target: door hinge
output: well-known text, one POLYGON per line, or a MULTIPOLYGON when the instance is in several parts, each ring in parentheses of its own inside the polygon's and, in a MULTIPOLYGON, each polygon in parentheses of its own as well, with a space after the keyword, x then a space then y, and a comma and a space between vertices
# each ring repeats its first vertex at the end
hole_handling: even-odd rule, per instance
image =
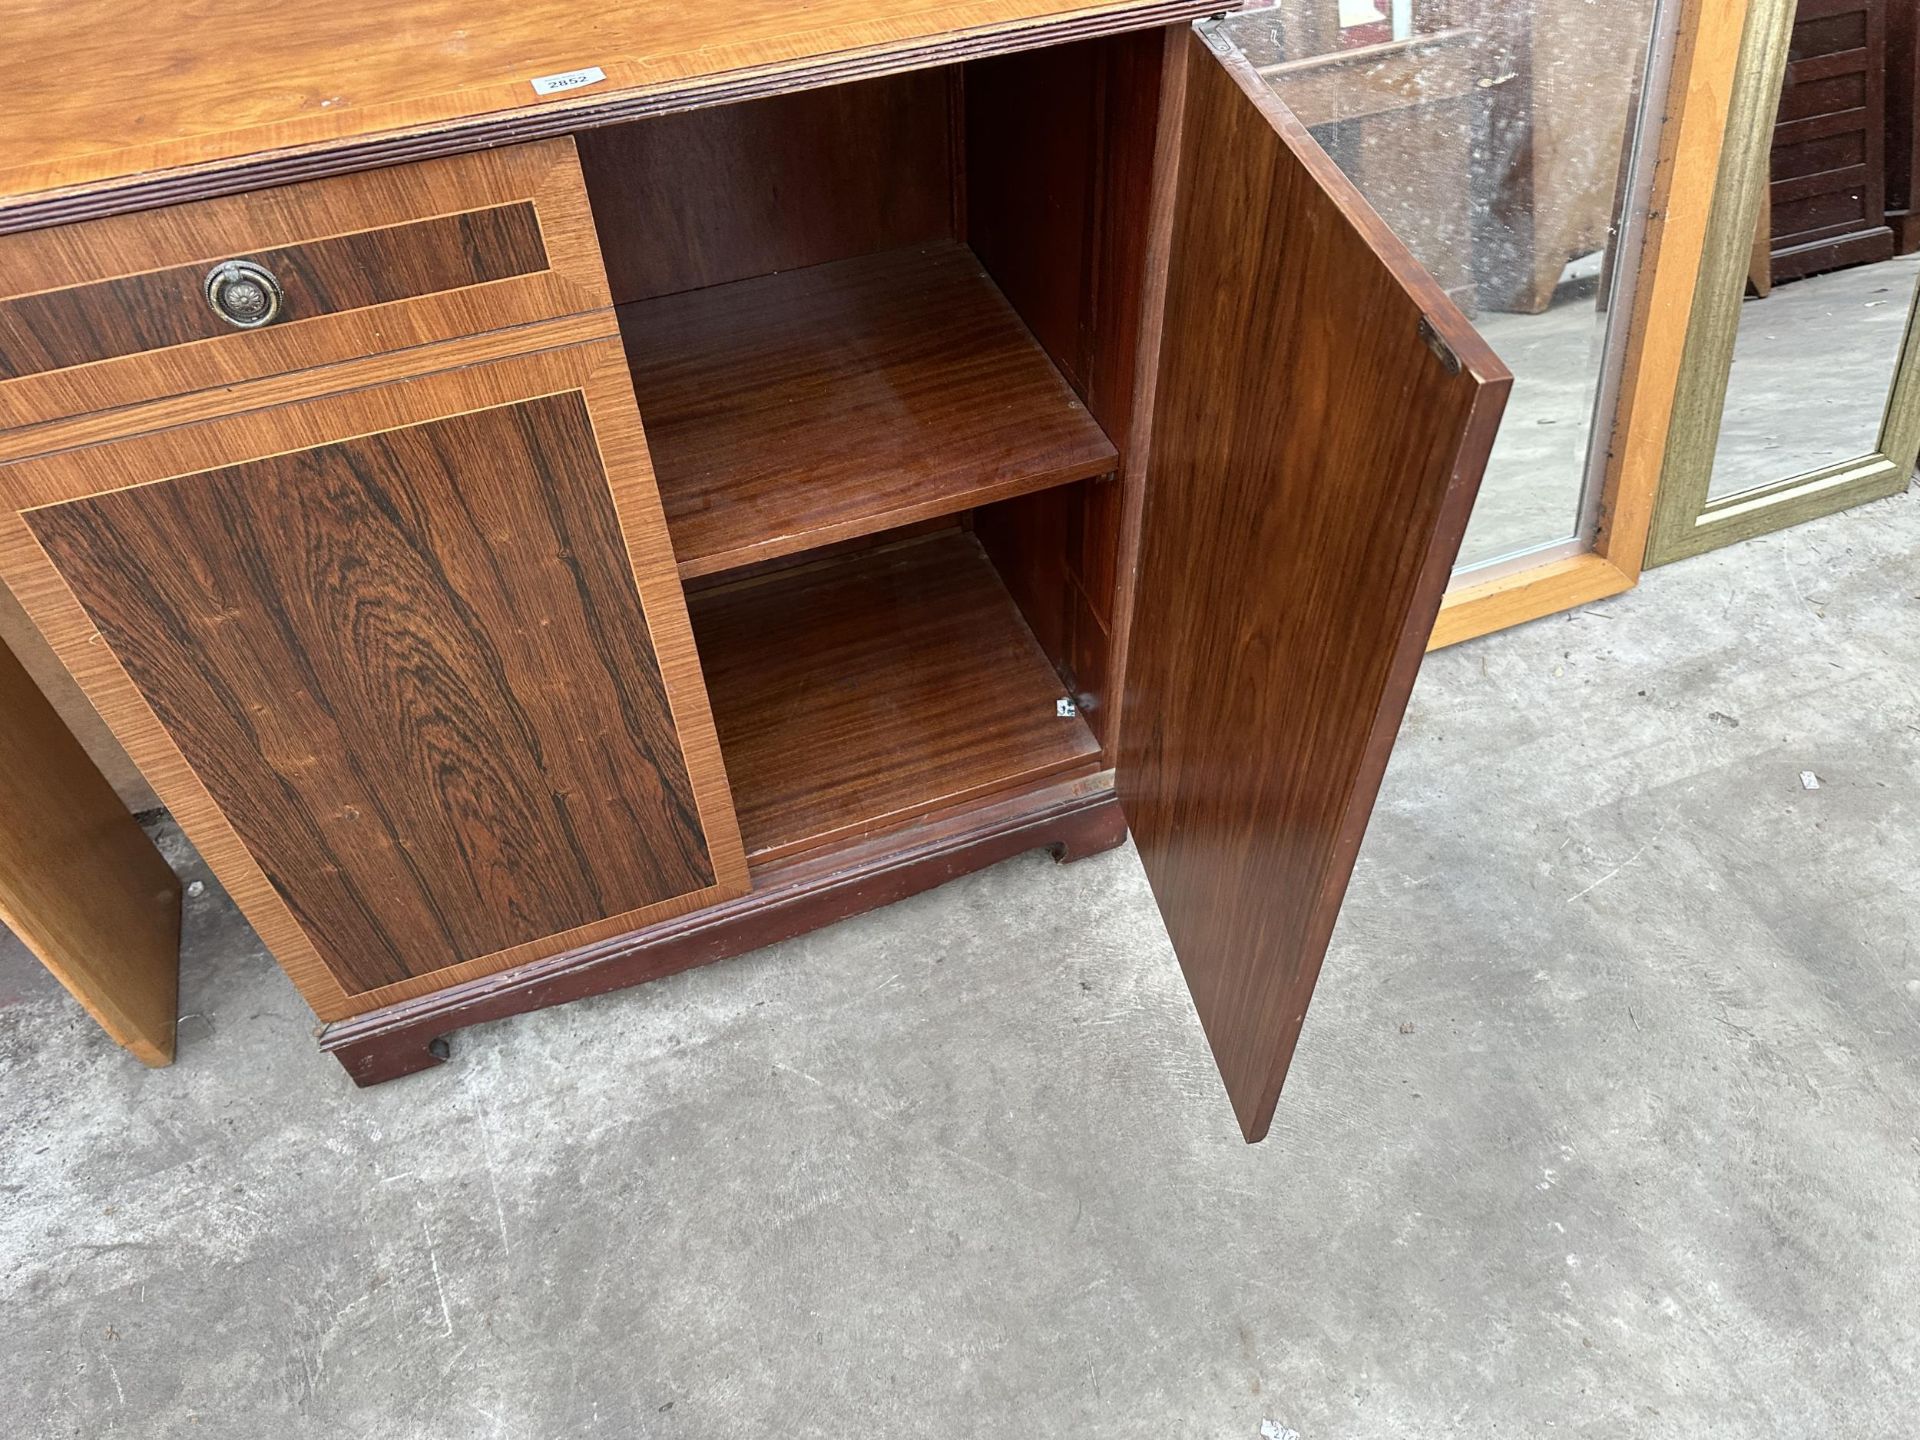
POLYGON ((1235 47, 1224 31, 1222 26, 1225 16, 1224 12, 1196 22, 1193 28, 1211 51, 1222 58, 1231 58, 1235 52, 1235 47))
POLYGON ((1439 359, 1449 375, 1458 375, 1462 368, 1460 360, 1449 344, 1439 334, 1429 317, 1423 314, 1418 323, 1417 330, 1418 336, 1439 359))

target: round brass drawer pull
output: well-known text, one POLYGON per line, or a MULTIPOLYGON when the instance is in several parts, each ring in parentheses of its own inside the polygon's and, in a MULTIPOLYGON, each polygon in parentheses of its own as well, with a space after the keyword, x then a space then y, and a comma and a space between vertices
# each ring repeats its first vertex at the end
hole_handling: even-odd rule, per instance
POLYGON ((239 328, 258 328, 274 321, 282 312, 284 294, 275 276, 263 266, 248 260, 230 260, 218 264, 209 271, 204 282, 206 298, 213 309, 222 319, 239 328))

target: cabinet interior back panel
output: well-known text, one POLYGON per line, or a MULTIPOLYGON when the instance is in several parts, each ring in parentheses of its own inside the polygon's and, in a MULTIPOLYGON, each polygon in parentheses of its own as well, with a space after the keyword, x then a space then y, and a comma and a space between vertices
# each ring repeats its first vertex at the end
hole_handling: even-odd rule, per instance
POLYGON ((434 971, 712 885, 712 863, 583 399, 568 391, 32 510, 29 524, 149 704, 341 984, 352 994, 434 971))
POLYGON ((950 108, 953 98, 951 71, 926 70, 667 116, 581 133, 579 151, 613 298, 623 304, 886 250, 953 238, 956 200, 950 108))

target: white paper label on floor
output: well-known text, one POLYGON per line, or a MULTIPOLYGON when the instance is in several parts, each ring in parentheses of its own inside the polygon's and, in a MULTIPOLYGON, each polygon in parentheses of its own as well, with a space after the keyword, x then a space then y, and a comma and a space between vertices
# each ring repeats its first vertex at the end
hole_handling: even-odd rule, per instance
POLYGON ((546 95, 579 89, 602 82, 607 78, 601 67, 589 67, 582 69, 535 78, 530 83, 537 94, 546 95))

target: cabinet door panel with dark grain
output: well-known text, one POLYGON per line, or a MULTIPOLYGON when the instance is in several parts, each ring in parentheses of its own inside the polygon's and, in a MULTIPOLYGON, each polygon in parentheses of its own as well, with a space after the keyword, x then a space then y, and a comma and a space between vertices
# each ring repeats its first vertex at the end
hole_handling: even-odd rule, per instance
POLYGON ((1197 34, 1189 39, 1179 171, 1117 779, 1128 821, 1239 1120, 1250 1141, 1265 1135, 1510 383, 1504 368, 1240 55, 1214 53, 1197 34))
POLYGON ((617 343, 609 340, 7 466, 12 507, 26 534, 5 547, 9 577, 87 690, 323 1013, 353 1010, 581 943, 744 890, 744 866, 671 558, 617 343))

